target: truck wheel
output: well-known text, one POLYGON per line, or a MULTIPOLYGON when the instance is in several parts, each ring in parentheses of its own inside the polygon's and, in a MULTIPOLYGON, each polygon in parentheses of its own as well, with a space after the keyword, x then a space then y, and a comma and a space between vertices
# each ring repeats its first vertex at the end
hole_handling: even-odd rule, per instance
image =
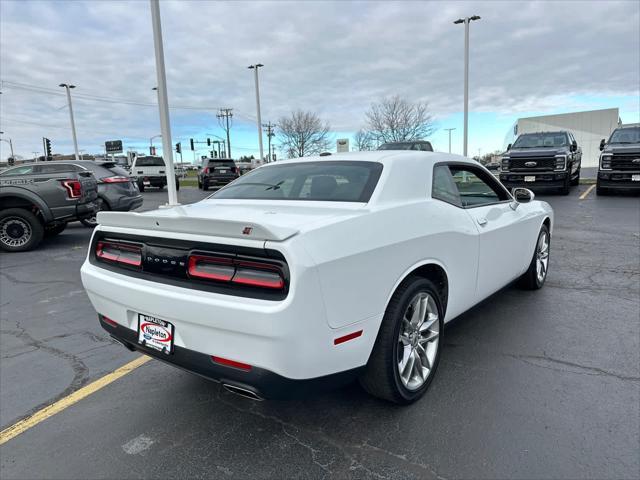
POLYGON ((142 193, 146 190, 145 189, 143 182, 138 182, 138 187, 140 192, 142 193))
POLYGON ((377 397, 400 404, 408 404, 417 400, 425 393, 435 374, 439 362, 443 328, 443 310, 437 289, 431 281, 423 277, 411 276, 400 285, 394 294, 385 312, 375 344, 364 372, 360 378, 360 383, 366 391, 377 397))
POLYGON ((563 187, 561 187, 560 192, 561 195, 565 196, 569 194, 570 193, 570 189, 571 181, 570 176, 568 176, 563 187))
POLYGON ((179 191, 180 187, 179 179, 177 178, 176 177, 175 183, 176 187, 176 191, 179 191))
POLYGON ((66 222, 60 224, 54 225, 50 227, 45 227, 44 232, 44 236, 48 238, 50 238, 56 236, 61 233, 65 230, 67 226, 66 222))
POLYGON ((608 190, 605 188, 598 185, 596 187, 596 195, 599 196, 605 196, 609 194, 608 190))
POLYGON ((571 184, 572 186, 576 186, 579 185, 580 179, 580 175, 581 171, 580 168, 579 168, 576 174, 576 178, 574 179, 572 179, 571 184))
POLYGON ((13 208, 0 211, 0 249, 11 252, 27 251, 35 248, 42 241, 44 233, 44 229, 38 218, 28 210, 20 208, 13 208))

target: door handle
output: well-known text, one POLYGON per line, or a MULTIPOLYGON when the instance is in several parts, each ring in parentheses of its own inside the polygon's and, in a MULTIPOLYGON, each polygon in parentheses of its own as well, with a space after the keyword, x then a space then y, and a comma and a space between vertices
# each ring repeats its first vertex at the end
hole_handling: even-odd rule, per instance
POLYGON ((478 218, 477 221, 480 226, 485 226, 488 222, 488 220, 486 218, 482 217, 480 218, 478 218))

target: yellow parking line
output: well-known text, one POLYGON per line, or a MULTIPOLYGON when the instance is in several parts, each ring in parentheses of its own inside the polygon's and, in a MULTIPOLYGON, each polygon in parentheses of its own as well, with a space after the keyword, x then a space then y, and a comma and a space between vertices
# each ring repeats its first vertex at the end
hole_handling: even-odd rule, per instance
POLYGON ((91 383, 50 405, 42 409, 30 416, 20 421, 0 432, 0 446, 11 439, 31 428, 50 417, 62 411, 86 397, 92 394, 132 371, 151 359, 147 356, 142 356, 91 383))
POLYGON ((579 197, 580 200, 584 200, 591 192, 596 186, 597 185, 593 184, 579 197))

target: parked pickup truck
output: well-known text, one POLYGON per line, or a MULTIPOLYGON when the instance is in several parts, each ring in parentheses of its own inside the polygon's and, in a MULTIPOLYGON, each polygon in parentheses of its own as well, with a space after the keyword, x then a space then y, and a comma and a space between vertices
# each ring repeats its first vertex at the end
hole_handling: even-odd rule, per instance
POLYGON ((601 153, 600 157, 596 191, 597 195, 605 195, 612 190, 631 190, 640 191, 640 124, 619 127, 613 131, 608 142, 602 139, 600 146, 601 153))
POLYGON ((0 249, 11 252, 30 250, 38 246, 44 237, 57 235, 65 229, 68 222, 79 220, 93 215, 97 207, 97 183, 92 171, 79 171, 69 164, 59 164, 52 162, 43 162, 22 165, 0 172, 0 249))
MULTIPOLYGON (((154 156, 138 156, 134 161, 131 167, 131 175, 137 183, 140 192, 144 192, 146 187, 156 187, 160 189, 164 188, 167 184, 166 166, 162 157, 154 156)), ((179 190, 179 179, 176 174, 175 179, 176 190, 179 190)))
POLYGON ((524 187, 535 189, 559 189, 561 194, 566 195, 570 192, 570 186, 579 184, 582 152, 571 132, 565 131, 529 133, 519 135, 513 145, 509 145, 506 153, 502 158, 500 180, 507 188, 524 187))

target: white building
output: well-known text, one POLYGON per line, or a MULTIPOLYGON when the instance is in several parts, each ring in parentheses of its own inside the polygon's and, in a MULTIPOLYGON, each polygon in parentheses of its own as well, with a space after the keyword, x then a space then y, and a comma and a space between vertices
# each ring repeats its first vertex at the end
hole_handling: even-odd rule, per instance
POLYGON ((530 133, 546 131, 568 130, 572 132, 582 150, 582 167, 597 167, 600 152, 599 147, 600 141, 604 138, 608 138, 613 130, 620 125, 619 108, 611 108, 599 110, 569 113, 525 118, 519 118, 514 128, 514 136, 524 133, 530 133))

